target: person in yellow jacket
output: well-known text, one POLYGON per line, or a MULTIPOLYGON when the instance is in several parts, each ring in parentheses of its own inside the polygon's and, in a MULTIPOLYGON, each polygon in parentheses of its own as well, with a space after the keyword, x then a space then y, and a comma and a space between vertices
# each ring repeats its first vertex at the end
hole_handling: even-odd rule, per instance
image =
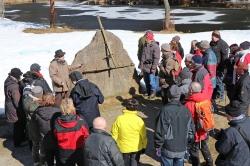
POLYGON ((140 155, 145 152, 146 147, 147 145, 147 141, 146 130, 144 122, 137 114, 137 109, 139 105, 139 102, 135 99, 131 98, 133 99, 128 99, 126 102, 126 110, 123 110, 123 114, 119 116, 118 117, 114 123, 112 127, 112 131, 111 132, 113 137, 117 143, 120 150, 123 155, 125 166, 135 166, 139 165, 140 155))

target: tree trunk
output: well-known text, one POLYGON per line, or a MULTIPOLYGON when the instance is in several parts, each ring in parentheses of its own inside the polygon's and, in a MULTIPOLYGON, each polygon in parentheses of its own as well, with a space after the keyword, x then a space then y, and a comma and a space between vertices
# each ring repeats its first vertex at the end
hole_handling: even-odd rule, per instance
POLYGON ((168 0, 164 0, 165 12, 165 16, 164 29, 166 30, 170 30, 171 26, 170 13, 170 8, 169 1, 168 0))
POLYGON ((55 0, 50 0, 50 28, 54 28, 55 26, 55 0))
POLYGON ((4 10, 5 12, 4 0, 0 0, 0 18, 4 18, 4 10))

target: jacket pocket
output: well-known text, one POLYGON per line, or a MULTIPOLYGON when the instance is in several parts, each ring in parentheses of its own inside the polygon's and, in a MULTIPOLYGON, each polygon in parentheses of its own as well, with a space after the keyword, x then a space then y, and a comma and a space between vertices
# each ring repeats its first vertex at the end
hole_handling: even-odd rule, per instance
POLYGON ((169 123, 167 124, 164 125, 165 130, 164 128, 165 133, 164 136, 164 140, 172 140, 173 138, 173 129, 171 123, 169 123))

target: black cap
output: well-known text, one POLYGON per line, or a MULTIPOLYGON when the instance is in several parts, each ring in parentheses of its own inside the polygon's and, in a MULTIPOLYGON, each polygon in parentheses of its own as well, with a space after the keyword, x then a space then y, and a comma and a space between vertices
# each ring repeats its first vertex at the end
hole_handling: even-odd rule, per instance
POLYGON ((55 58, 60 58, 64 56, 65 55, 65 51, 64 53, 60 48, 59 50, 55 51, 55 58))
POLYGON ((23 74, 19 68, 12 68, 9 74, 10 75, 14 77, 19 80, 21 75, 23 74))
POLYGON ((224 108, 226 109, 225 110, 227 114, 233 117, 237 117, 245 113, 246 110, 242 110, 241 106, 240 108, 241 104, 238 100, 234 100, 224 108))

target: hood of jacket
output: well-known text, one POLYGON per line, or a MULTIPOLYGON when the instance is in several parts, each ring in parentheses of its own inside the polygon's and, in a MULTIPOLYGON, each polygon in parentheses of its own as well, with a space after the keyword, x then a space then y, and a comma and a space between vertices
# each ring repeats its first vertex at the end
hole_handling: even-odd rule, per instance
POLYGON ((74 88, 74 92, 80 95, 80 98, 86 98, 90 97, 94 95, 94 92, 92 90, 92 86, 90 82, 86 79, 82 79, 78 81, 77 82, 74 88))
POLYGON ((57 121, 60 126, 64 128, 72 128, 76 126, 78 122, 78 121, 80 118, 75 114, 72 114, 68 115, 63 115, 58 118, 57 121))
POLYGON ((228 124, 231 126, 237 126, 239 124, 244 122, 247 118, 246 116, 242 116, 242 118, 235 120, 231 120, 228 124))
POLYGON ((242 57, 249 53, 250 53, 250 49, 246 49, 248 50, 242 50, 237 52, 236 55, 236 56, 241 58, 242 57))
POLYGON ((50 107, 40 107, 37 109, 37 113, 43 120, 47 121, 51 120, 52 116, 56 113, 58 112, 59 114, 60 110, 58 107, 48 106, 50 107))
POLYGON ((199 93, 195 93, 189 96, 187 100, 188 101, 199 102, 203 102, 201 101, 207 100, 207 96, 201 93, 201 92, 199 93))

